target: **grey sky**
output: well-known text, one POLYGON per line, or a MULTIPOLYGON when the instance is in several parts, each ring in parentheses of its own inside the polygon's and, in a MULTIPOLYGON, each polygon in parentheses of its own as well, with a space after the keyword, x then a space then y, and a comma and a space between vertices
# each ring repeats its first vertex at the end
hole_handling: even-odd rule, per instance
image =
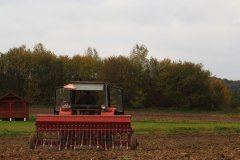
POLYGON ((240 80, 240 62, 240 0, 40 0, 0 0, 0 52, 6 52, 9 48, 16 47, 24 44, 31 48, 37 43, 42 42, 47 49, 53 50, 57 55, 66 55, 82 54, 86 50, 88 46, 95 47, 101 57, 107 57, 113 55, 128 55, 132 48, 136 44, 145 44, 149 50, 149 55, 158 59, 169 58, 173 60, 191 61, 195 63, 201 63, 215 75, 221 78, 226 78, 236 80, 240 80))

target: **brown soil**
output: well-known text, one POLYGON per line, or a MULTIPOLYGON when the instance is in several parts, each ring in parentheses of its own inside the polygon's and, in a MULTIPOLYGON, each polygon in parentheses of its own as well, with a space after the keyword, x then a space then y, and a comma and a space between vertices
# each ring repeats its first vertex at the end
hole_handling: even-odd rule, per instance
POLYGON ((59 160, 74 159, 89 159, 95 160, 99 159, 101 160, 116 159, 128 160, 126 159, 142 160, 155 159, 153 160, 162 159, 214 159, 218 160, 229 159, 240 159, 240 134, 210 135, 205 134, 203 135, 195 134, 197 135, 188 135, 178 134, 176 135, 138 135, 137 137, 140 143, 140 145, 138 149, 134 151, 132 150, 111 150, 107 151, 87 150, 77 150, 79 151, 70 150, 58 151, 50 150, 47 148, 38 148, 34 150, 29 149, 27 142, 29 137, 16 137, 12 138, 6 137, 5 138, 1 137, 0 140, 0 159, 14 159, 21 160, 32 159, 36 160, 53 159, 59 160))
POLYGON ((132 115, 133 119, 138 120, 150 120, 169 121, 201 121, 220 122, 239 122, 240 120, 240 115, 228 115, 213 113, 181 113, 163 112, 147 112, 139 111, 141 112, 133 111, 128 111, 125 113, 132 115))
POLYGON ((53 108, 31 108, 30 106, 29 110, 30 116, 36 116, 36 114, 52 114, 53 112, 53 108))

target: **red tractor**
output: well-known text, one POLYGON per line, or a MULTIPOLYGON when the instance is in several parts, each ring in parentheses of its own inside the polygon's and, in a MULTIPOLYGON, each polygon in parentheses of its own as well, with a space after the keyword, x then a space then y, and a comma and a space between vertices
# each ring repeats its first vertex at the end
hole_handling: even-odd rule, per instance
POLYGON ((72 149, 91 148, 104 149, 104 150, 117 148, 136 149, 138 144, 137 139, 133 137, 133 130, 131 126, 131 115, 124 115, 123 100, 123 92, 122 88, 110 85, 109 83, 103 82, 92 82, 76 81, 56 89, 56 105, 54 109, 54 115, 42 114, 36 116, 36 132, 31 136, 29 142, 31 150, 39 146, 48 146, 51 148, 56 147, 60 150, 65 149, 72 149))

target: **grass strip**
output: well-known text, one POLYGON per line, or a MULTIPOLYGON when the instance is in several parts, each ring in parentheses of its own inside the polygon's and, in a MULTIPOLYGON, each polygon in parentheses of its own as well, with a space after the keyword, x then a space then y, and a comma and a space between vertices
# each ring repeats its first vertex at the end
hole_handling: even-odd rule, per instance
POLYGON ((133 121, 133 123, 132 124, 136 134, 144 134, 163 133, 223 133, 228 132, 239 133, 240 131, 240 123, 238 122, 196 122, 186 121, 172 122, 152 121, 133 121))
POLYGON ((35 128, 35 122, 33 121, 25 121, 27 122, 21 121, 17 121, 11 122, 7 121, 4 121, 0 122, 0 136, 10 136, 25 135, 29 135, 34 132, 35 128))
MULTIPOLYGON (((145 120, 143 121, 133 121, 132 124, 133 129, 136 134, 150 134, 165 133, 169 134, 176 133, 240 133, 240 123, 238 122, 193 122, 189 121, 169 122, 157 121, 149 120, 145 120)), ((12 136, 25 135, 29 135, 35 131, 35 121, 33 120, 31 121, 24 122, 20 121, 16 121, 12 122, 6 121, 1 121, 0 124, 0 136, 12 136)))

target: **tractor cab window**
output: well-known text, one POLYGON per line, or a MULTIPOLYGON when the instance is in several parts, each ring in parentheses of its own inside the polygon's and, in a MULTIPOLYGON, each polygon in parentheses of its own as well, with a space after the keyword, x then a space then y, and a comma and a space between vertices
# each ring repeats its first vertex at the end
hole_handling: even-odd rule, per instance
POLYGON ((72 84, 74 85, 74 89, 71 90, 71 101, 72 105, 76 106, 83 105, 97 105, 101 106, 104 102, 104 84, 96 84, 92 83, 94 84, 72 84))
POLYGON ((56 89, 56 109, 54 110, 59 111, 60 106, 64 104, 65 103, 71 104, 69 103, 71 103, 70 92, 69 90, 63 88, 60 88, 56 89))
POLYGON ((109 88, 110 94, 110 106, 116 106, 118 112, 123 112, 122 96, 122 90, 118 88, 109 87, 111 88, 109 88))
POLYGON ((103 104, 104 102, 104 93, 103 91, 99 91, 83 90, 72 90, 71 98, 72 102, 70 102, 74 105, 99 105, 99 106, 103 104))

